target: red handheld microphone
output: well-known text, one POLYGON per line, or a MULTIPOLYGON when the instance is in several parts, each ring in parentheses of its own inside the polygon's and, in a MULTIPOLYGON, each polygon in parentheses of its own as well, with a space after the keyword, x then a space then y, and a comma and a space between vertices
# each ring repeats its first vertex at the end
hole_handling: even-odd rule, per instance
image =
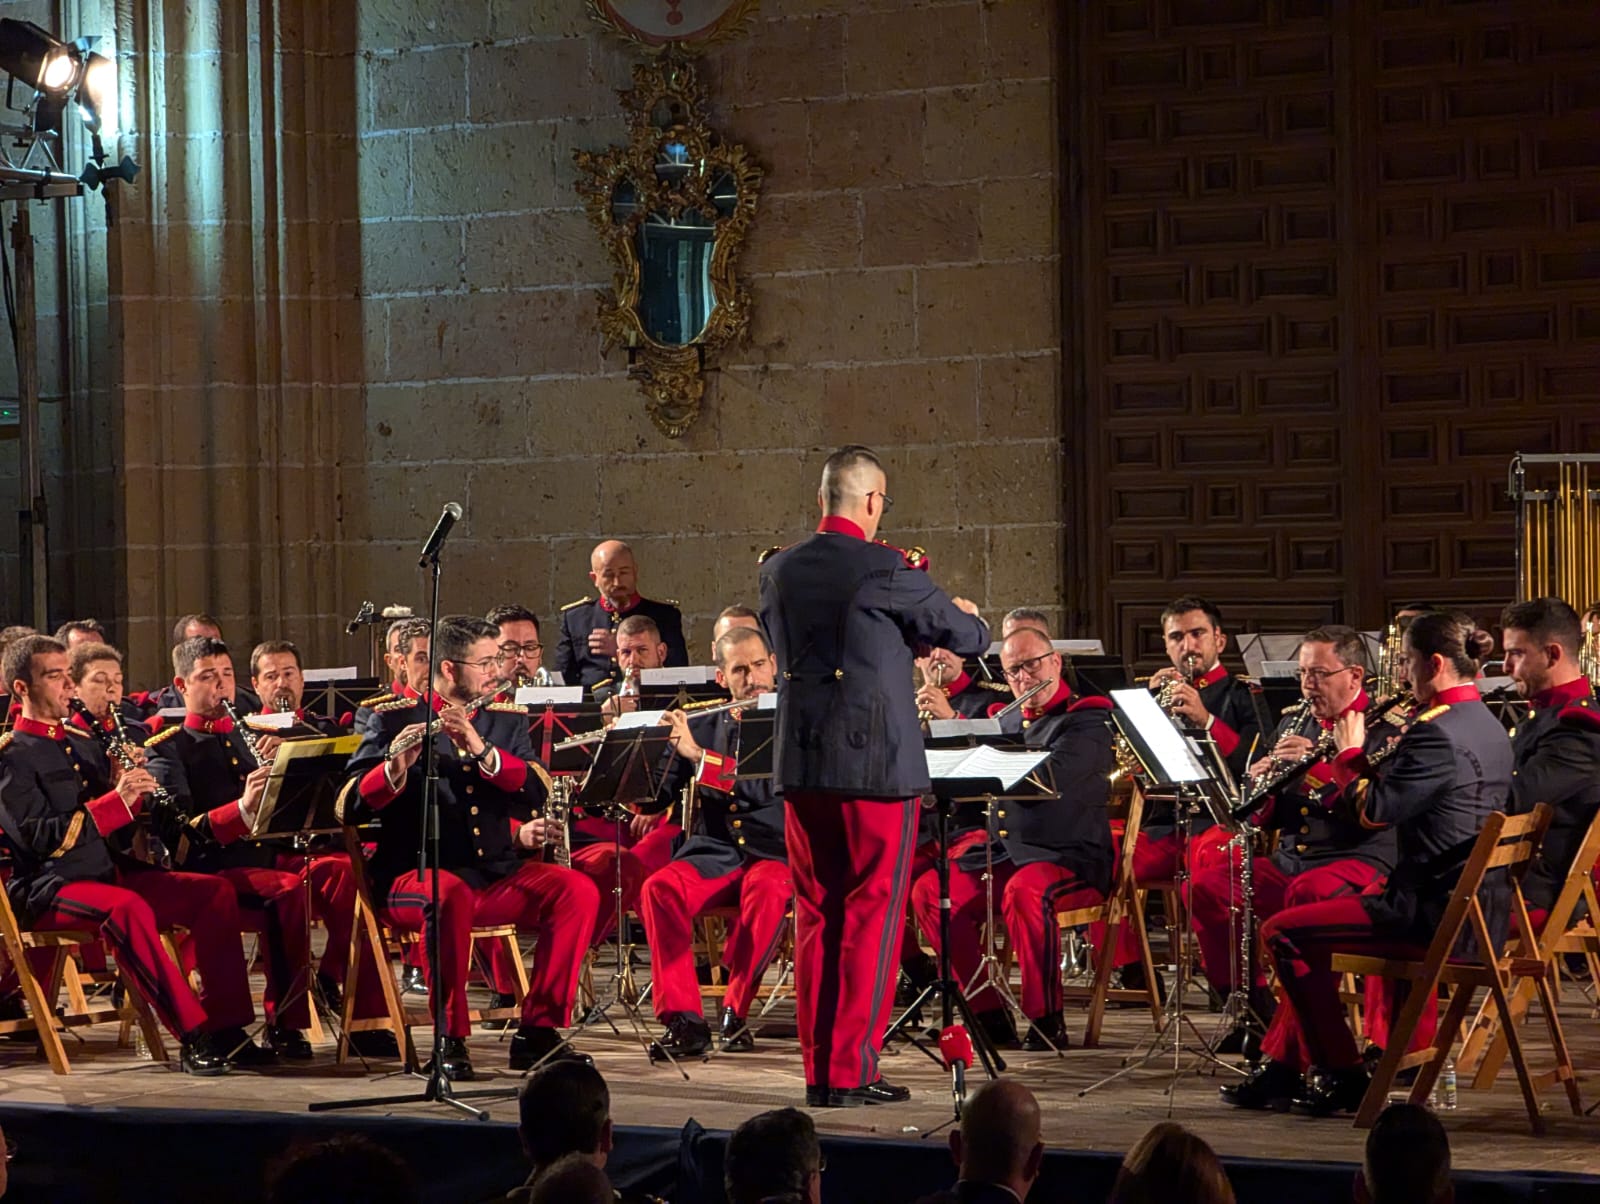
POLYGON ((958 1064, 965 1068, 972 1067, 974 1053, 971 1039, 966 1029, 957 1023, 941 1030, 938 1041, 945 1068, 952 1068, 958 1064))

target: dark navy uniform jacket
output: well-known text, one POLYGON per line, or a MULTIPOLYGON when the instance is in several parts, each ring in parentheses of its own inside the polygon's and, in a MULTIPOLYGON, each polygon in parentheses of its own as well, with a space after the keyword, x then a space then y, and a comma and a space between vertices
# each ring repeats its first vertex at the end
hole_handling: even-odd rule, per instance
POLYGON ((146 742, 150 772, 173 796, 179 808, 199 830, 202 839, 192 844, 180 868, 189 872, 206 872, 245 867, 266 868, 274 866, 277 851, 261 843, 242 839, 248 829, 237 809, 247 775, 258 765, 230 717, 210 719, 190 713, 181 725, 165 727, 146 742))
MULTIPOLYGON (((1210 733, 1236 781, 1242 782, 1249 764, 1271 748, 1262 746, 1269 724, 1260 688, 1252 679, 1231 674, 1220 662, 1198 680, 1196 684, 1201 703, 1213 718, 1210 733)), ((1171 800, 1157 797, 1149 800, 1141 828, 1142 838, 1163 838, 1175 830, 1171 800)), ((1189 821, 1192 835, 1214 826, 1215 821, 1204 808, 1189 821)))
POLYGON ((736 756, 738 721, 735 713, 727 712, 689 719, 692 738, 707 754, 698 765, 672 753, 657 802, 670 806, 692 778, 698 785, 698 803, 694 830, 672 859, 690 863, 703 879, 720 877, 756 860, 787 861, 782 800, 774 791, 771 779, 738 780, 736 756))
POLYGON ((990 639, 987 624, 960 611, 923 570, 909 568, 903 552, 865 539, 854 524, 830 515, 813 536, 770 557, 760 570, 761 617, 778 665, 774 787, 781 793, 824 792, 855 798, 905 800, 927 792, 930 782, 912 682, 913 654, 918 647, 945 647, 962 656, 985 651, 990 639))
MULTIPOLYGON (((1388 872, 1393 869, 1397 856, 1396 836, 1393 827, 1370 827, 1331 806, 1340 789, 1326 758, 1322 758, 1279 794, 1270 797, 1255 819, 1257 827, 1279 829, 1280 841, 1270 857, 1276 868, 1291 876, 1344 859, 1358 859, 1388 872)), ((1264 745, 1267 753, 1286 735, 1299 735, 1317 742, 1332 730, 1333 721, 1322 721, 1308 711, 1303 716, 1287 715, 1264 745)), ((1405 718, 1391 711, 1384 721, 1369 724, 1362 753, 1373 753, 1400 736, 1405 718)), ((1348 710, 1366 710, 1371 701, 1363 689, 1348 710)))
POLYGON ((1521 885, 1529 906, 1547 910, 1554 903, 1572 861, 1600 805, 1600 711, 1588 680, 1583 679, 1543 692, 1533 700, 1530 716, 1515 727, 1513 741, 1512 813, 1528 813, 1541 801, 1550 805, 1554 814, 1541 846, 1521 885))
MULTIPOLYGON (((1490 813, 1505 809, 1512 783, 1512 751, 1504 728, 1481 700, 1475 686, 1467 684, 1439 692, 1430 707, 1419 714, 1373 777, 1355 777, 1365 769, 1366 754, 1353 749, 1334 758, 1333 770, 1342 787, 1340 805, 1348 807, 1360 824, 1395 827, 1399 859, 1381 894, 1361 896, 1378 934, 1427 944, 1438 925, 1479 832, 1490 813)), ((1486 880, 1482 898, 1493 931, 1499 938, 1509 912, 1508 887, 1486 880)))
POLYGON ((591 688, 605 680, 620 681, 622 674, 616 658, 599 656, 589 652, 588 637, 593 629, 608 629, 614 634, 622 620, 633 615, 645 615, 654 621, 667 648, 665 667, 687 666, 689 662, 682 626, 681 612, 676 604, 639 597, 625 612, 612 609, 602 601, 587 597, 561 609, 561 633, 554 666, 567 684, 591 688))
MULTIPOLYGON (((441 866, 479 890, 514 871, 520 862, 514 832, 544 806, 550 778, 535 761, 525 710, 508 704, 491 704, 472 713, 471 723, 486 743, 500 750, 499 771, 490 779, 442 730, 434 735, 437 759, 441 866)), ((397 797, 388 787, 384 763, 390 742, 406 727, 433 714, 421 699, 400 699, 372 708, 348 772, 360 782, 357 800, 346 808, 345 822, 360 823, 382 816, 370 870, 381 900, 397 877, 417 869, 423 822, 422 805, 423 772, 421 759, 409 770, 403 790, 397 797)))
POLYGON ((0 826, 13 853, 14 867, 6 892, 26 923, 46 910, 59 890, 68 883, 83 881, 111 882, 115 876, 114 856, 106 838, 132 822, 135 817, 91 760, 93 740, 62 723, 42 723, 19 717, 12 731, 0 737, 0 826))
MULTIPOLYGON (((1048 764, 1058 798, 1029 803, 1011 799, 996 803, 991 854, 996 862, 1009 861, 1018 867, 1044 862, 1071 869, 1083 883, 1103 892, 1110 888, 1114 857, 1109 821, 1109 774, 1115 763, 1112 732, 1108 724, 1112 703, 1101 697, 1075 698, 1064 680, 1041 712, 1015 711, 1001 719, 1003 733, 1020 736, 1025 747, 1051 751, 1048 764)), ((982 871, 988 855, 982 844, 963 854, 958 863, 963 870, 982 871)), ((991 708, 998 712, 1005 704, 997 703, 991 708)))

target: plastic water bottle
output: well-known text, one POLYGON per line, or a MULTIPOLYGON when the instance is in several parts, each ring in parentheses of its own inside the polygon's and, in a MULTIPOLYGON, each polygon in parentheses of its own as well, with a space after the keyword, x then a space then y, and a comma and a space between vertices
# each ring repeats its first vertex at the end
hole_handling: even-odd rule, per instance
POLYGON ((1441 1075, 1442 1099, 1442 1106, 1444 1110, 1455 1110, 1458 1105, 1458 1089, 1456 1068, 1453 1058, 1447 1058, 1441 1075))

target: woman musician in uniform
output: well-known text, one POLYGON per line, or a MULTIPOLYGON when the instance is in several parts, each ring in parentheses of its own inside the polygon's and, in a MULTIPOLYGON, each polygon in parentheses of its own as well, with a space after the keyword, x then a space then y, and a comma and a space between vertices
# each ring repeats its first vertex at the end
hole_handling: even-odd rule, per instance
POLYGON ((1512 753, 1504 729, 1482 701, 1473 680, 1494 642, 1466 616, 1434 611, 1416 618, 1404 635, 1404 663, 1419 706, 1418 716, 1386 754, 1361 752, 1366 733, 1363 714, 1355 709, 1340 717, 1334 729, 1339 750, 1331 767, 1342 788, 1334 803, 1369 827, 1393 826, 1397 841, 1397 864, 1381 890, 1288 908, 1263 924, 1261 935, 1271 954, 1287 999, 1277 1012, 1262 1044, 1268 1059, 1246 1080, 1220 1088, 1224 1103, 1263 1110, 1289 1101, 1296 1112, 1318 1116, 1358 1108, 1370 1078, 1345 1018, 1331 961, 1335 952, 1358 952, 1379 956, 1416 956, 1432 937, 1481 826, 1491 812, 1504 809, 1511 783, 1512 753))

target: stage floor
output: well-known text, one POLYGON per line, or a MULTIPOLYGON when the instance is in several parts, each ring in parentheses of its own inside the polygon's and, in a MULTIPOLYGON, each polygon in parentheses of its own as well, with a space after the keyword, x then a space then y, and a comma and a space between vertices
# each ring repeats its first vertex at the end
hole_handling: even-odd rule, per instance
MULTIPOLYGON (((408 1091, 416 1082, 334 1062, 331 1042, 318 1049, 316 1061, 265 1073, 239 1073, 213 1080, 189 1077, 116 1047, 114 1027, 101 1026, 68 1038, 73 1073, 57 1077, 27 1046, 0 1042, 0 1102, 92 1107, 211 1109, 303 1113, 308 1103, 408 1091)), ((686 1064, 687 1079, 668 1066, 651 1066, 619 1010, 620 1037, 604 1026, 583 1033, 576 1044, 593 1055, 611 1086, 614 1118, 621 1125, 679 1127, 692 1116, 708 1129, 731 1129, 749 1115, 768 1108, 803 1104, 804 1086, 797 1043, 789 1036, 761 1035, 755 1052, 686 1064)), ((1122 1153, 1169 1110, 1165 1089, 1173 1077, 1171 1055, 1083 1098, 1077 1091, 1117 1069, 1131 1048, 1151 1030, 1147 1011, 1110 1011, 1101 1049, 1068 1051, 1064 1057, 1008 1052, 1009 1071, 1033 1088, 1043 1107, 1047 1142, 1055 1148, 1122 1153)), ((1532 1138, 1510 1067, 1491 1090, 1477 1093, 1461 1083, 1459 1109, 1441 1114, 1451 1137, 1456 1167, 1489 1171, 1532 1170, 1600 1174, 1600 1116, 1574 1118, 1557 1092, 1544 1091, 1547 1136, 1532 1138)), ((1203 1135, 1224 1156, 1356 1163, 1364 1140, 1346 1118, 1320 1121, 1224 1108, 1215 1097, 1224 1072, 1209 1068, 1179 1077, 1170 1116, 1203 1135)), ((904 1045, 882 1060, 886 1078, 913 1088, 913 1099, 904 1105, 813 1112, 823 1134, 916 1140, 951 1117, 948 1075, 915 1049, 904 1045)), ((1563 1019, 1581 1077, 1585 1106, 1600 1098, 1600 1027, 1587 1000, 1569 985, 1563 1019)), ((504 1047, 495 1033, 476 1033, 471 1042, 481 1087, 515 1087, 520 1077, 506 1069, 504 1047)), ((452 1113, 434 1104, 364 1109, 366 1116, 449 1117, 452 1113)), ((792 1007, 784 1000, 767 1021, 774 1031, 792 1034, 792 1007)), ((487 1104, 495 1121, 516 1122, 516 1104, 509 1100, 487 1104)), ((1208 1036, 1217 1021, 1197 998, 1196 1024, 1208 1036)), ((1543 1065, 1542 1025, 1533 1028, 1530 1043, 1536 1067, 1543 1065)), ((418 1046, 426 1044, 427 1029, 418 1029, 418 1046)))

